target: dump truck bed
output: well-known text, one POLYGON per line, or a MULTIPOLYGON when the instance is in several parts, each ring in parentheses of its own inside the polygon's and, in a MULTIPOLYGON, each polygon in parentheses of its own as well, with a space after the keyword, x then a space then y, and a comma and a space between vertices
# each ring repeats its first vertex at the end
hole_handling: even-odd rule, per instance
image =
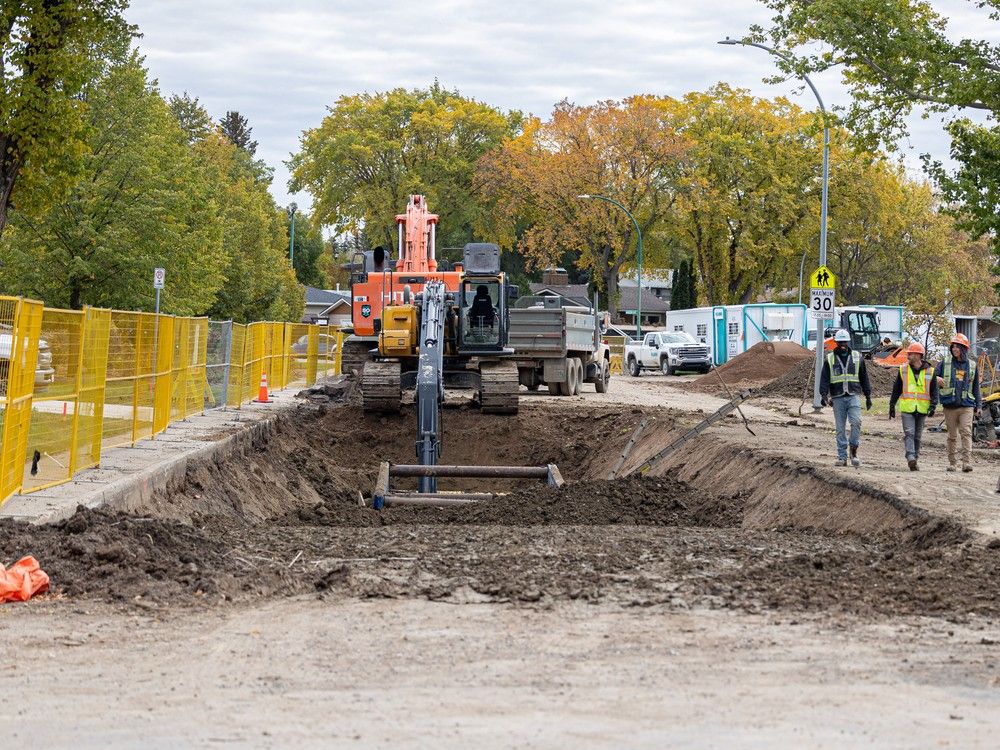
POLYGON ((595 349, 595 315, 584 308, 563 307, 559 308, 529 307, 511 309, 508 344, 515 349, 515 356, 543 358, 566 357, 568 351, 592 353, 595 349))

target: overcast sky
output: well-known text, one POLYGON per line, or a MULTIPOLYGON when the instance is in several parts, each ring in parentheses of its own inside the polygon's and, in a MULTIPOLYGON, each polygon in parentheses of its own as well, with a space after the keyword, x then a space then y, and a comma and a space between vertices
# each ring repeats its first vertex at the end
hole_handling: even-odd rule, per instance
MULTIPOLYGON (((775 71, 769 55, 759 49, 716 46, 717 39, 742 36, 753 23, 767 24, 768 10, 754 0, 507 0, 503 2, 428 0, 405 2, 401 0, 135 0, 127 15, 144 36, 138 44, 164 95, 186 91, 199 99, 216 119, 232 108, 247 116, 260 145, 257 154, 276 170, 272 191, 279 204, 310 205, 307 194, 288 196, 285 162, 297 148, 302 131, 319 125, 328 107, 342 94, 429 85, 436 76, 444 86, 505 109, 514 108, 544 116, 563 97, 580 105, 642 93, 679 96, 724 80, 765 97, 796 92, 795 82, 770 87, 761 81, 775 71)), ((997 42, 997 27, 967 0, 934 0, 935 7, 949 14, 953 36, 983 37, 987 28, 997 42)), ((947 157, 947 140, 937 121, 914 120, 912 133, 903 151, 915 174, 921 152, 947 157)), ((837 72, 814 77, 828 105, 847 103, 837 72)), ((795 99, 806 109, 816 105, 807 90, 795 99)))

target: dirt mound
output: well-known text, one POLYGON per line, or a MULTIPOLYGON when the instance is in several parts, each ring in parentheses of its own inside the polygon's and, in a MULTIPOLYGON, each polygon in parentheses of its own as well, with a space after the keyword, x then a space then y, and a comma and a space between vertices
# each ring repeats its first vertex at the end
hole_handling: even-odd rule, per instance
POLYGON ((719 375, 731 389, 759 385, 773 380, 786 372, 800 362, 813 356, 812 352, 792 342, 761 342, 717 368, 715 372, 708 373, 690 382, 688 387, 704 392, 715 393, 720 390, 719 375))
MULTIPOLYGON (((815 362, 810 352, 810 359, 799 362, 778 378, 760 388, 759 394, 795 398, 811 398, 815 362)), ((866 364, 873 398, 890 396, 897 373, 895 369, 886 368, 867 362, 866 364)))

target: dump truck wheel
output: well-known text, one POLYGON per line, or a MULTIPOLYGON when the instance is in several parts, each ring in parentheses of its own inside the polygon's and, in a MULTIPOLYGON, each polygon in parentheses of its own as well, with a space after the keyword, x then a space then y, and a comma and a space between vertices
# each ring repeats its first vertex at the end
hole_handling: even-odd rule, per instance
POLYGON ((605 393, 608 391, 610 380, 610 366, 607 359, 602 359, 601 364, 601 369, 598 378, 595 382, 595 389, 597 393, 605 393))
POLYGON ((572 383, 572 391, 571 395, 579 395, 582 391, 582 387, 584 375, 584 371, 582 361, 578 358, 571 358, 570 362, 573 368, 575 374, 572 383))

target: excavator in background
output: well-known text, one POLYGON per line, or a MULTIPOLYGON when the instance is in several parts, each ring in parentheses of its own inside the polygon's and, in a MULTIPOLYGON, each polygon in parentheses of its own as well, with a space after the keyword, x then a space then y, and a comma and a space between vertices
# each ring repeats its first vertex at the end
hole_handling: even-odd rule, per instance
POLYGON ((437 216, 428 212, 424 196, 412 195, 406 213, 396 217, 398 229, 398 259, 371 257, 382 266, 360 274, 352 285, 355 341, 370 344, 364 351, 359 380, 363 411, 370 413, 399 413, 404 391, 413 389, 416 409, 416 465, 381 464, 373 500, 376 509, 393 504, 455 505, 493 497, 482 493, 438 493, 438 477, 491 477, 515 479, 536 478, 556 486, 562 483, 557 467, 438 466, 442 448, 441 410, 446 386, 474 389, 482 413, 515 414, 518 408, 519 377, 513 349, 508 346, 509 321, 508 302, 518 296, 501 270, 499 246, 489 243, 469 243, 464 246, 462 263, 443 269, 434 256, 437 216), (418 492, 389 489, 389 485, 391 477, 418 477, 418 492))
POLYGON ((426 368, 433 366, 432 379, 441 387, 470 388, 477 392, 479 405, 484 413, 517 413, 519 384, 513 349, 507 346, 509 323, 508 300, 517 296, 517 288, 509 286, 500 266, 499 246, 489 243, 468 243, 463 250, 463 262, 447 270, 439 269, 435 254, 435 228, 439 217, 427 211, 424 196, 413 195, 405 213, 396 217, 399 241, 398 258, 392 268, 384 262, 381 272, 370 273, 351 286, 355 309, 361 314, 355 318, 355 335, 373 334, 375 344, 366 350, 360 380, 363 409, 369 412, 399 412, 403 390, 415 389, 426 368), (425 359, 432 352, 434 362, 425 359))

